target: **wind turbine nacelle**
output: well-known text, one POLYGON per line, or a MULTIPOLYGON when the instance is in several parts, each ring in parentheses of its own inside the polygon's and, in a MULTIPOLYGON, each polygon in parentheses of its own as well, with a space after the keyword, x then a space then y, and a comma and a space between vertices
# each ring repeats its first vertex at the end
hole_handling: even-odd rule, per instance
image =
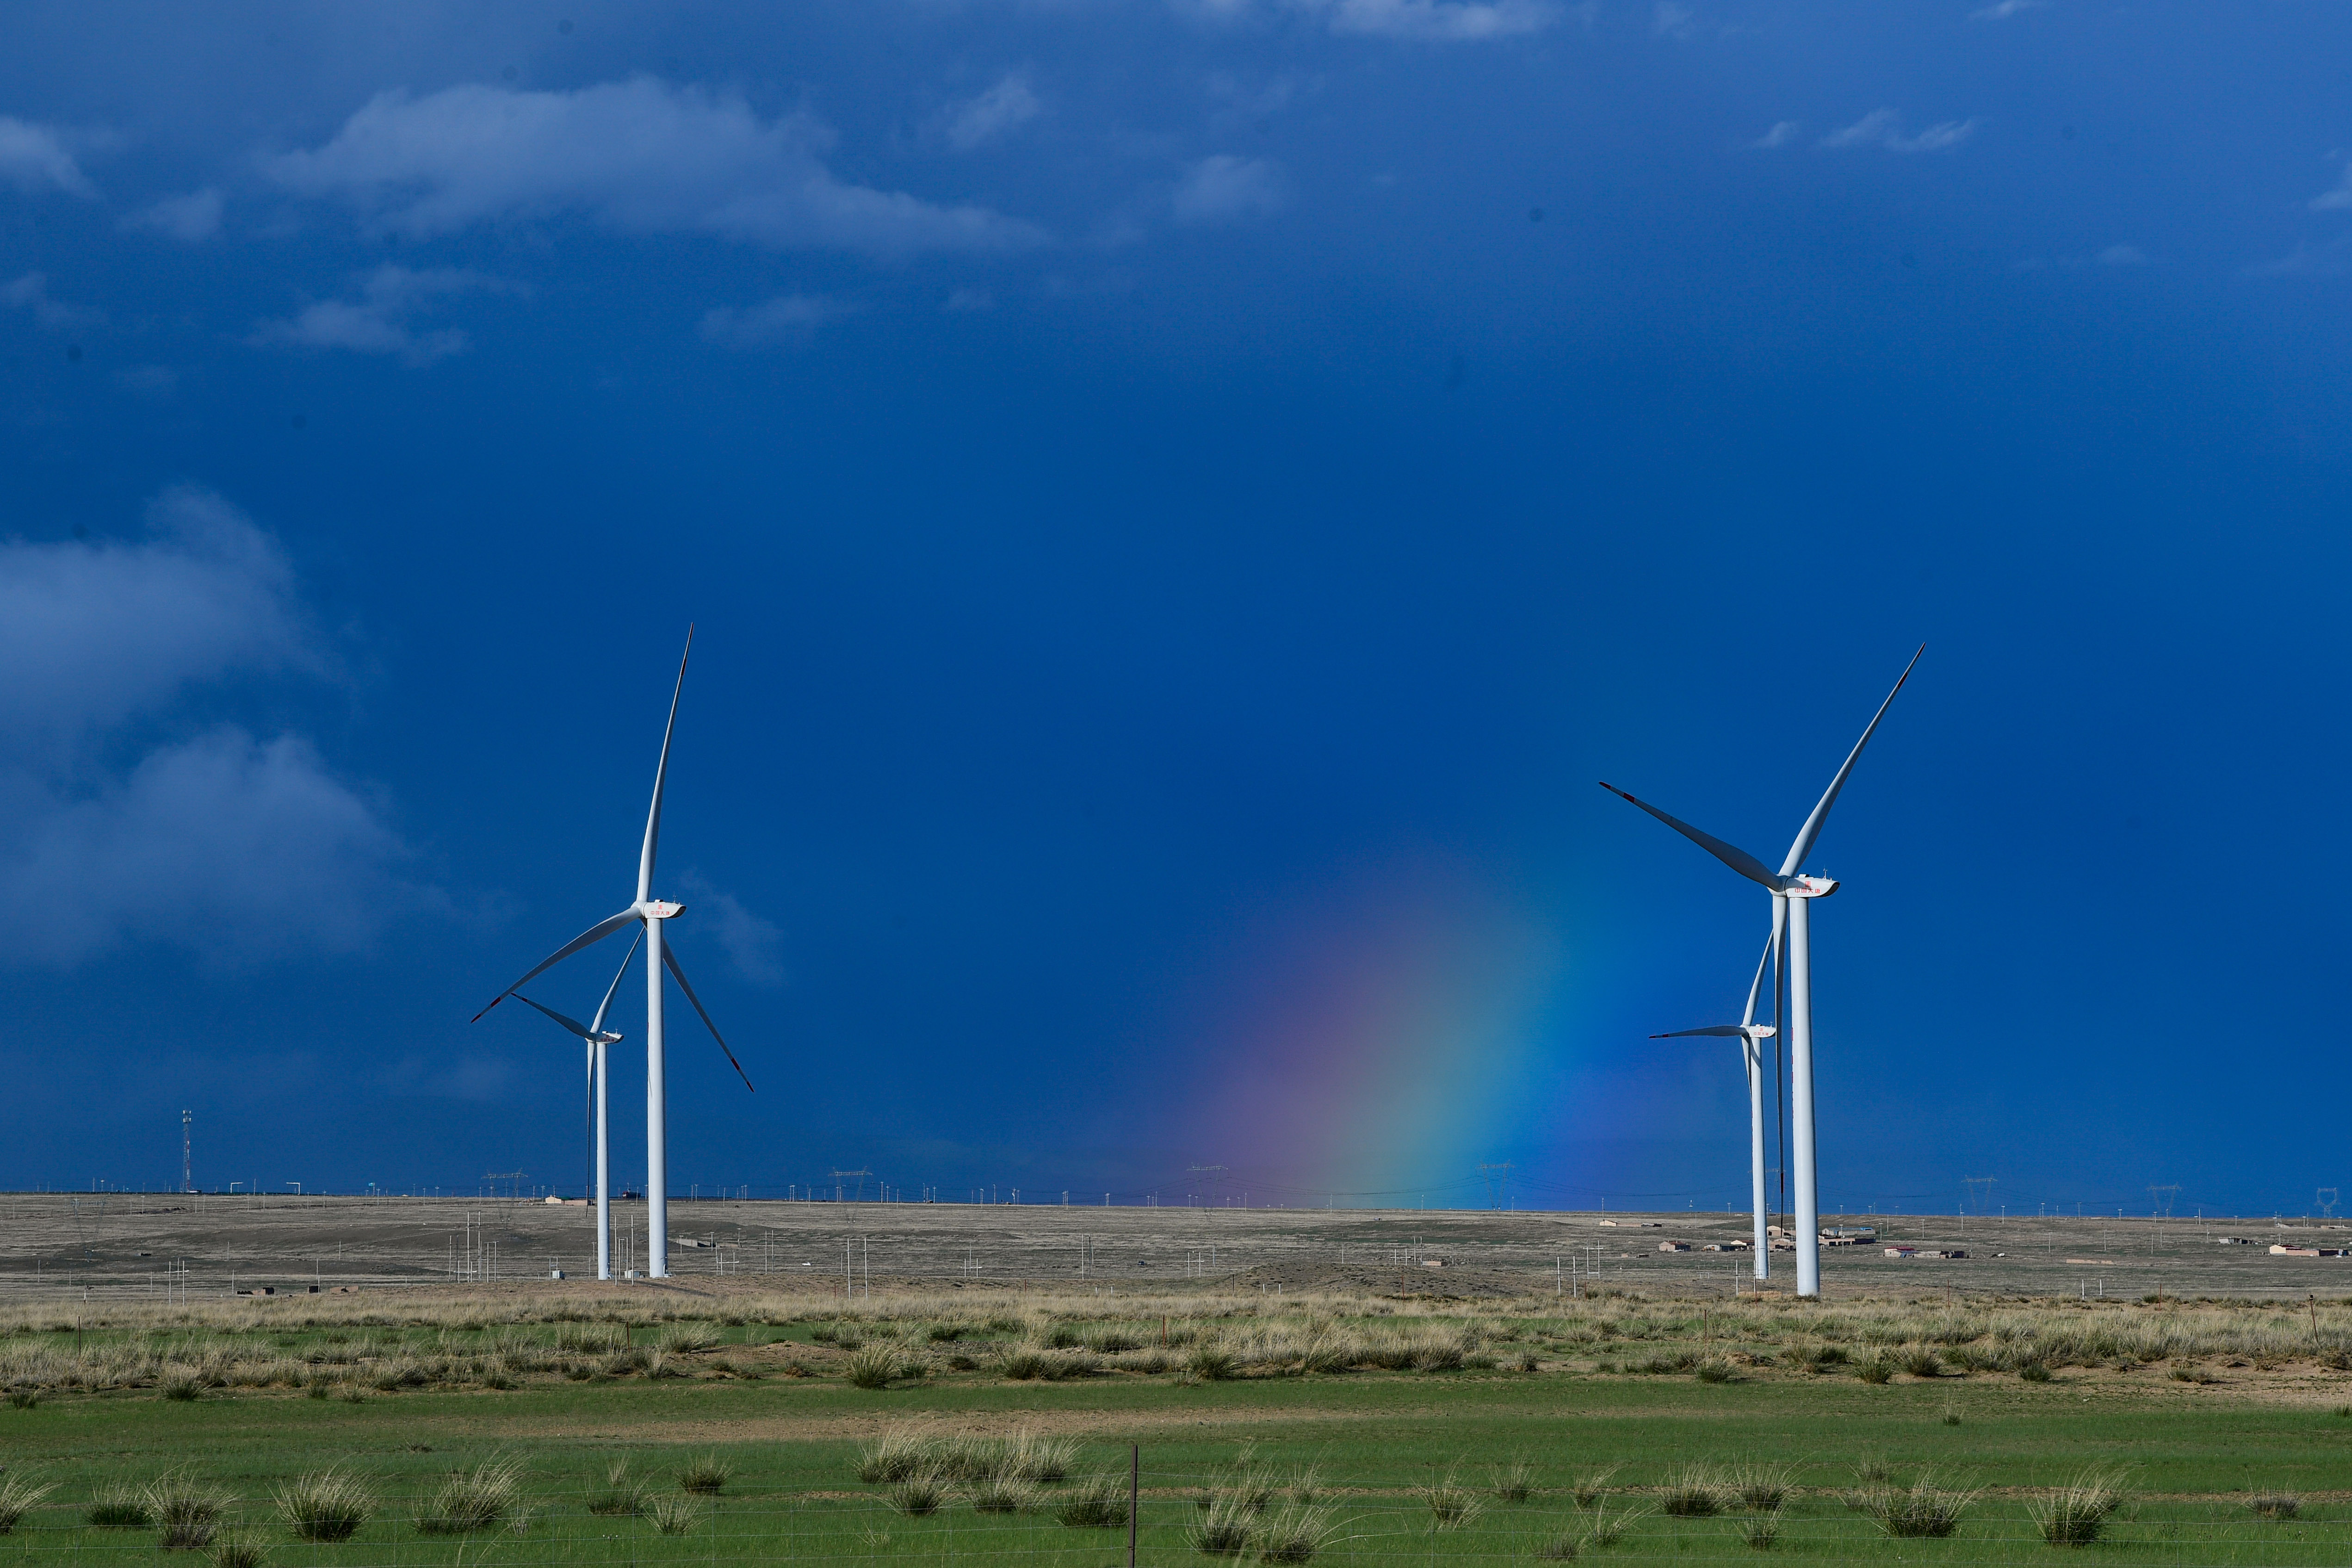
POLYGON ((1790 897, 1825 898, 1836 892, 1840 885, 1836 880, 1822 877, 1801 875, 1790 879, 1791 884, 1787 890, 1790 897))
POLYGON ((670 920, 685 913, 685 906, 672 902, 648 900, 639 904, 636 910, 643 918, 670 920))

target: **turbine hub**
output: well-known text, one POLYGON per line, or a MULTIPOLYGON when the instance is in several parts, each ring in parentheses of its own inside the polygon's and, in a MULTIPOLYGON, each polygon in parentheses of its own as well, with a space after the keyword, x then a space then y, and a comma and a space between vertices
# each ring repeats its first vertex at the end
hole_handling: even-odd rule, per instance
POLYGON ((1788 897, 1809 898, 1822 898, 1830 896, 1838 890, 1840 884, 1835 880, 1821 877, 1800 875, 1790 879, 1790 884, 1785 890, 1788 897))
POLYGON ((648 900, 636 906, 637 911, 642 917, 649 919, 673 919, 684 914, 685 905, 656 900, 648 900))

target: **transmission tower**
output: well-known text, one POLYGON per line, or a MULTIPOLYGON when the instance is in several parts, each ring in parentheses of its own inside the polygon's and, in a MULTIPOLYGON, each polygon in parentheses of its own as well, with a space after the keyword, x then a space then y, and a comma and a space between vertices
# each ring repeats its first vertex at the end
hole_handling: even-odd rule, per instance
POLYGON ((1963 1176, 1962 1180, 1969 1194, 1971 1212, 1980 1215, 1985 1213, 1990 1203, 1990 1191, 1999 1178, 1990 1176, 1981 1177, 1963 1176))
POLYGON ((1496 1163, 1482 1163, 1477 1166, 1487 1184, 1490 1198, 1490 1207, 1498 1210, 1506 1207, 1507 1197, 1507 1184, 1509 1173, 1514 1167, 1513 1162, 1496 1163))
POLYGON ((2316 1188, 2316 1202, 2324 1217, 2332 1218, 2334 1211, 2339 1201, 2338 1188, 2334 1187, 2316 1188))
POLYGON ((854 1171, 834 1170, 830 1174, 836 1184, 835 1201, 842 1201, 844 1190, 841 1184, 844 1181, 855 1179, 857 1184, 855 1190, 856 1201, 862 1201, 864 1180, 874 1175, 869 1170, 861 1168, 854 1171))
MULTIPOLYGON (((1205 1176, 1208 1180, 1203 1184, 1211 1189, 1210 1194, 1213 1199, 1222 1197, 1222 1189, 1226 1168, 1221 1164, 1188 1166, 1188 1173, 1205 1176)), ((1213 1203, 1207 1206, 1218 1206, 1213 1203)))
POLYGON ((2148 1187, 2153 1202, 2152 1208, 2155 1213, 2164 1217, 2170 1217, 2175 1199, 2182 1188, 2179 1184, 2153 1184, 2148 1187))
POLYGON ((191 1112, 184 1108, 183 1114, 183 1183, 181 1191, 184 1194, 193 1193, 192 1170, 191 1112))

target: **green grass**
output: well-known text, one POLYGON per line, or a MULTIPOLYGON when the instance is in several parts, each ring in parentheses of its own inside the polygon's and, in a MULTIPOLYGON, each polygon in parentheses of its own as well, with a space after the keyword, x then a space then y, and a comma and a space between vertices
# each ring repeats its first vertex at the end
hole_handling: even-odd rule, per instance
MULTIPOLYGON (((92 1506, 179 1474, 178 1490, 215 1500, 216 1539, 264 1538, 274 1568, 384 1561, 404 1550, 418 1568, 454 1568, 460 1540, 419 1540, 415 1521, 445 1515, 501 1532, 466 1552, 580 1568, 898 1559, 1099 1568, 1123 1510, 1128 1441, 1143 1445, 1141 1550, 1151 1563, 1199 1562, 1200 1492, 1317 1468, 1313 1520, 1292 1519, 1317 1563, 1367 1568, 1408 1556, 1493 1567, 1564 1540, 1595 1558, 1753 1562, 1751 1515, 1772 1514, 1773 1552, 1830 1561, 1976 1563, 2043 1560, 2034 1510, 2091 1467, 2128 1475, 2134 1505, 2102 1517, 2097 1549, 2154 1563, 2322 1565, 2352 1557, 2352 1508, 2334 1500, 2352 1463, 2352 1421, 2316 1408, 2237 1402, 2150 1373, 2140 1386, 1971 1373, 1871 1386, 1850 1375, 1778 1374, 1706 1385, 1690 1377, 1601 1378, 1413 1369, 1194 1381, 1111 1376, 1008 1383, 983 1370, 876 1391, 848 1388, 842 1379, 529 1381, 515 1390, 402 1386, 359 1405, 304 1398, 290 1385, 211 1387, 194 1403, 156 1399, 152 1388, 57 1392, 34 1409, 0 1412, 0 1457, 16 1485, 53 1487, 16 1521, 11 1543, 80 1568, 155 1568, 155 1533, 89 1523, 92 1506), (861 1481, 858 1428, 877 1415, 908 1423, 908 1438, 960 1438, 972 1456, 931 1512, 895 1512, 887 1467, 861 1481), (1867 1458, 1906 1495, 1924 1474, 1976 1497, 1948 1537, 1893 1541, 1843 1501, 1867 1458), (278 1492, 331 1466, 378 1503, 343 1544, 304 1542, 271 1506, 278 1492), (676 1537, 619 1461, 667 1481, 704 1460, 728 1469, 722 1504, 684 1510, 676 1537), (1674 1518, 1658 1510, 1668 1481, 1690 1467, 1714 1467, 1741 1495, 1734 1519, 1674 1518), (455 1471, 473 1479, 502 1458, 520 1465, 507 1505, 492 1517, 437 1500, 455 1471), (1488 1492, 1498 1468, 1529 1497, 1438 1531, 1428 1491, 1488 1492), (2256 1498, 2304 1499, 2294 1517, 2257 1514, 2256 1498), (1007 1512, 979 1506, 992 1469, 1002 1481, 1007 1512), (617 1489, 633 1506, 600 1515, 590 1505, 617 1489), (505 1545, 517 1513, 529 1519, 528 1544, 505 1545), (1736 1471, 1773 1455, 1772 1475, 1736 1471), (1613 1546, 1597 1537, 1630 1516, 1613 1546), (1238 1468, 1234 1442, 1257 1441, 1238 1468), (1056 1478, 1021 1479, 1016 1463, 1056 1478)), ((1282 1504, 1232 1519, 1257 1562, 1282 1504)))

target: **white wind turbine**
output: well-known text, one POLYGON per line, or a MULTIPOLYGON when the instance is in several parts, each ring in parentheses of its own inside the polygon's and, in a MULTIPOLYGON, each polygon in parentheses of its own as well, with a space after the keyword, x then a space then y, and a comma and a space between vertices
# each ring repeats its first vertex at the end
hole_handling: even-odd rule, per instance
POLYGON ((583 1040, 586 1047, 587 1078, 593 1109, 593 1186, 594 1194, 596 1278, 610 1279, 611 1248, 608 1096, 606 1047, 625 1037, 618 1032, 605 1031, 604 1023, 620 983, 642 941, 643 931, 633 942, 590 1024, 585 1026, 541 1004, 516 990, 512 994, 583 1040))
POLYGON ((1799 1297, 1819 1296, 1819 1211, 1813 1089, 1809 918, 1810 900, 1834 893, 1840 884, 1827 878, 1800 874, 1797 868, 1811 849, 1854 764, 1925 648, 1922 644, 1800 830, 1777 874, 1748 852, 1716 838, 1604 781, 1601 784, 1702 846, 1736 872, 1764 886, 1771 893, 1774 943, 1786 930, 1790 1002, 1789 1023, 1793 1121, 1790 1152, 1796 1187, 1794 1222, 1799 1297))
POLYGON ((640 924, 648 956, 646 1052, 647 1056, 647 1273, 654 1278, 667 1277, 666 1079, 662 971, 667 969, 749 1089, 753 1087, 695 994, 674 953, 665 945, 663 924, 683 914, 684 905, 653 899, 651 892, 669 747, 693 634, 690 626, 666 728, 640 858, 635 900, 629 907, 588 929, 527 972, 475 1016, 476 1022, 518 988, 559 962, 634 922, 640 924))
POLYGON ((1754 1277, 1760 1281, 1769 1278, 1769 1239, 1761 1044, 1778 1035, 1777 1026, 1754 1023, 1761 984, 1775 950, 1770 939, 1759 963, 1739 1025, 1715 1026, 1654 1035, 1653 1040, 1696 1037, 1738 1037, 1741 1042, 1750 1096, 1751 1174, 1753 1216, 1754 1277))

